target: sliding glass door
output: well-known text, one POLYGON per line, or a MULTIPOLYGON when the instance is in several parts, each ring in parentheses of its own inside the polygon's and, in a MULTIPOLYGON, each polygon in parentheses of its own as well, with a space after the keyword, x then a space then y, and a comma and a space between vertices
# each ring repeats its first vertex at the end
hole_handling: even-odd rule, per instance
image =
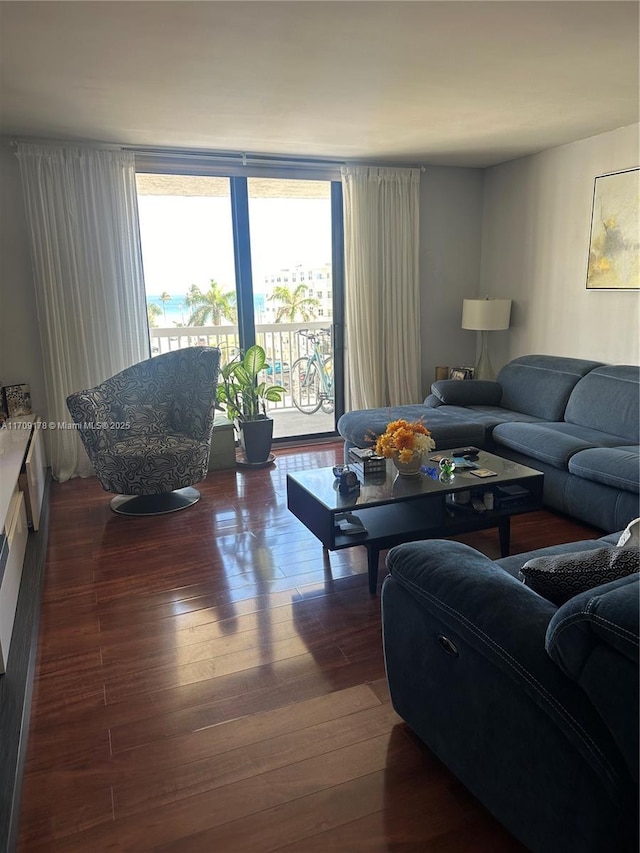
POLYGON ((340 183, 322 180, 257 177, 215 177, 171 174, 139 173, 138 186, 142 244, 152 353, 203 343, 222 347, 224 360, 255 342, 266 348, 269 364, 265 380, 286 387, 284 399, 271 408, 275 439, 333 433, 342 405, 342 208, 340 183))
POLYGON ((265 348, 273 368, 272 378, 288 390, 283 411, 274 413, 274 434, 278 436, 330 432, 334 430, 333 278, 332 273, 331 185, 326 181, 248 178, 248 202, 254 308, 257 339, 265 348))

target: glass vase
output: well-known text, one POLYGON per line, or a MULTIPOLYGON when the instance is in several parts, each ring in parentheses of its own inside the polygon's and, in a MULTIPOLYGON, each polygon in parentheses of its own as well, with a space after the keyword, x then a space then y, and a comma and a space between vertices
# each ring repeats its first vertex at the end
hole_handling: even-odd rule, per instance
POLYGON ((422 466, 422 454, 418 453, 414 453, 410 460, 406 462, 402 462, 399 458, 399 454, 396 452, 393 456, 393 462, 399 474, 403 476, 415 476, 419 474, 422 466))

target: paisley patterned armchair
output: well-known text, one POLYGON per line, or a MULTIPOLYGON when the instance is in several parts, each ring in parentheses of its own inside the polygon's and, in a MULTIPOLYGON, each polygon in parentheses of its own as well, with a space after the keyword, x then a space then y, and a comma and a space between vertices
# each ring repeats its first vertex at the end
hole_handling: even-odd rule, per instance
POLYGON ((110 504, 115 512, 132 515, 147 515, 174 511, 192 505, 201 497, 192 485, 206 478, 214 414, 220 350, 208 347, 191 347, 160 355, 127 368, 94 388, 72 394, 67 399, 67 405, 103 489, 117 494, 110 504))

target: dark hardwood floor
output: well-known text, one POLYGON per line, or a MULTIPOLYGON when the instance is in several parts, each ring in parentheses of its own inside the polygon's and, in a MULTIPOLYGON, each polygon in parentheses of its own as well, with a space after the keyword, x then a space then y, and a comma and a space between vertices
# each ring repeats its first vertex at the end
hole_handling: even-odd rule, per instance
MULTIPOLYGON (((286 472, 341 462, 342 443, 277 450, 275 467, 213 473, 200 486, 202 501, 184 512, 153 518, 123 518, 109 511, 109 497, 93 479, 51 485, 50 527, 35 688, 21 806, 18 850, 26 851, 177 851, 187 853, 370 851, 471 851, 498 853, 523 849, 476 801, 393 713, 386 687, 381 645, 379 599, 367 593, 366 550, 357 547, 331 554, 286 510, 286 472)), ((598 532, 545 511, 513 520, 512 551, 597 536, 598 532)), ((496 530, 461 538, 493 557, 499 555, 496 530)))

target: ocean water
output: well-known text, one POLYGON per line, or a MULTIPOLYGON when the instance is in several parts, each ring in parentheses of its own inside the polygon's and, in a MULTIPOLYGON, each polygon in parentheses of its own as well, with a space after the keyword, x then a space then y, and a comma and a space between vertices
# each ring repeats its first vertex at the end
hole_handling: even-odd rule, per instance
MULTIPOLYGON (((147 296, 146 300, 147 304, 156 304, 164 313, 156 318, 156 326, 160 328, 171 327, 178 325, 187 325, 191 313, 191 309, 185 305, 185 295, 172 295, 171 299, 163 303, 159 295, 152 294, 147 296)), ((255 293, 253 299, 256 316, 265 311, 266 298, 265 294, 261 293, 255 293)))
POLYGON ((156 304, 164 313, 156 318, 156 323, 158 327, 171 327, 177 325, 186 325, 188 321, 191 311, 184 303, 185 295, 172 295, 171 300, 164 302, 160 299, 159 295, 148 295, 146 300, 148 304, 156 304))

